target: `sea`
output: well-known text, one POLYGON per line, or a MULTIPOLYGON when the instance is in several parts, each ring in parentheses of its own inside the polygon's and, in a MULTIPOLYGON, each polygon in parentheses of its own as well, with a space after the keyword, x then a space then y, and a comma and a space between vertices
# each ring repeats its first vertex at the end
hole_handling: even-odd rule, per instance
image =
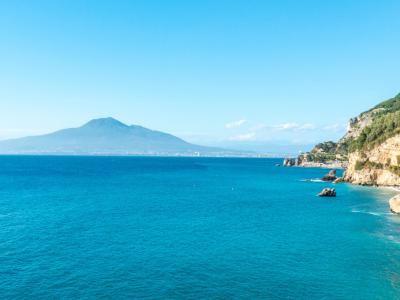
POLYGON ((291 168, 276 166, 282 160, 262 158, 140 157, 54 156, 0 156, 0 299, 400 299, 400 217, 389 213, 388 201, 396 192, 390 189, 327 183, 319 180, 329 170, 313 168, 291 168), (315 195, 326 187, 336 187, 337 198, 320 198, 315 195))

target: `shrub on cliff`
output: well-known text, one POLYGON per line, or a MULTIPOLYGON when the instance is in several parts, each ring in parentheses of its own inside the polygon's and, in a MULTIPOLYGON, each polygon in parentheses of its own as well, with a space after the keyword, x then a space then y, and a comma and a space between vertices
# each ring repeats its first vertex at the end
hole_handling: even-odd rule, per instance
POLYGON ((357 150, 373 148, 375 146, 382 143, 387 139, 399 133, 400 133, 400 111, 393 112, 382 114, 374 118, 372 124, 364 128, 358 137, 358 138, 349 141, 349 151, 352 152, 357 150))

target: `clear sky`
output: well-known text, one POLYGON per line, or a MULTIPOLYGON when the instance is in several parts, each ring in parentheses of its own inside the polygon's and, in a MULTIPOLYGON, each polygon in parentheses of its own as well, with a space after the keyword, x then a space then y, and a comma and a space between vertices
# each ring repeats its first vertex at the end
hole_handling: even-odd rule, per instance
POLYGON ((282 142, 295 143, 310 143, 340 137, 349 118, 400 92, 400 1, 297 1, 231 1, 172 1, 110 1, 38 1, 0 1, 0 139, 47 132, 62 128, 78 126, 92 118, 112 116, 128 124, 137 124, 175 134, 190 141, 205 144, 282 142))

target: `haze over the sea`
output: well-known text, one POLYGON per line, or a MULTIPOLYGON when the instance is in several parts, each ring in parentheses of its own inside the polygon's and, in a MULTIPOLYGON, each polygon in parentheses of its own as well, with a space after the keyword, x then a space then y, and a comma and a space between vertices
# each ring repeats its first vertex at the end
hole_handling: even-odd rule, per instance
POLYGON ((398 92, 398 79, 400 44, 398 36, 400 2, 393 1, 234 1, 40 1, 4 1, 0 2, 0 54, 2 61, 0 72, 0 96, 2 107, 0 114, 0 139, 47 133, 63 128, 76 127, 91 119, 111 116, 128 124, 137 124, 173 134, 194 144, 262 151, 285 149, 300 150, 322 140, 336 140, 344 133, 347 120, 351 117, 398 92))

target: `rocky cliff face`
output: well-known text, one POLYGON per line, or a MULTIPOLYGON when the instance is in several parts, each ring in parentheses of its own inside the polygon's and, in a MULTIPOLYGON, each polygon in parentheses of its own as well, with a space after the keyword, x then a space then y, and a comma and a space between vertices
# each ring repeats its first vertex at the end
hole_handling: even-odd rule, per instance
POLYGON ((347 126, 347 131, 345 135, 338 143, 342 143, 349 139, 351 139, 358 138, 365 127, 372 125, 374 113, 375 114, 383 110, 378 108, 379 109, 374 109, 368 112, 362 113, 360 116, 350 119, 347 126))
POLYGON ((400 186, 400 94, 395 97, 379 104, 372 109, 351 120, 347 134, 338 142, 345 145, 349 162, 345 175, 345 180, 354 184, 373 185, 400 186))
POLYGON ((369 150, 360 150, 349 153, 349 162, 348 167, 345 173, 345 180, 354 184, 371 185, 400 186, 400 139, 400 135, 397 135, 386 140, 384 143, 380 144, 369 150))
POLYGON ((322 157, 324 159, 348 160, 348 164, 344 180, 355 184, 368 185, 400 186, 400 93, 398 95, 388 100, 381 103, 369 110, 350 120, 347 132, 337 143, 328 142, 319 144, 310 152, 302 155, 307 159, 317 161, 322 157))

